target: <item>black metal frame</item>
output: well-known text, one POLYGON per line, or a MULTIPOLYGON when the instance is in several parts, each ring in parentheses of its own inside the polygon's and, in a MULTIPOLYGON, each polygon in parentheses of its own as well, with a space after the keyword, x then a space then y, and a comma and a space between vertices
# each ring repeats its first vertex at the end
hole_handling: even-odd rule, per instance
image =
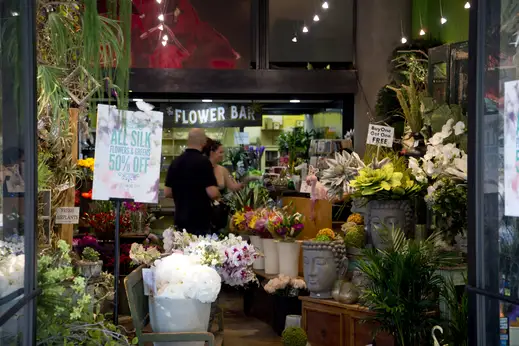
MULTIPOLYGON (((19 12, 20 31, 18 36, 19 42, 21 71, 20 76, 19 100, 18 104, 20 108, 14 114, 19 116, 18 121, 22 124, 18 135, 23 137, 25 164, 24 176, 25 186, 24 201, 25 233, 25 260, 24 289, 16 292, 16 297, 22 298, 0 317, 0 326, 23 308, 23 345, 31 346, 36 344, 36 298, 40 292, 37 286, 36 267, 37 269, 36 256, 37 202, 37 138, 36 131, 37 127, 36 84, 36 0, 17 0, 19 12)), ((4 12, 9 9, 3 7, 4 12)))

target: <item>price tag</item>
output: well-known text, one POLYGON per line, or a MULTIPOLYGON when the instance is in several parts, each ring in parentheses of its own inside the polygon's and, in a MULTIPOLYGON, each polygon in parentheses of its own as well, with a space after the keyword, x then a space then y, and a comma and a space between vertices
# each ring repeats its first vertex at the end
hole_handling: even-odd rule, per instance
POLYGON ((155 281, 154 270, 148 268, 144 268, 143 270, 142 268, 142 272, 144 287, 144 295, 147 296, 154 295, 156 292, 155 281))
POLYGON ((56 224, 78 224, 79 222, 79 218, 80 208, 78 207, 59 207, 61 208, 57 208, 56 219, 56 224))
POLYGON ((246 132, 235 132, 234 135, 234 141, 235 145, 249 145, 249 134, 246 132))
POLYGON ((393 144, 394 136, 394 128, 389 126, 384 126, 380 125, 370 124, 369 127, 367 139, 366 143, 368 144, 387 147, 392 148, 393 144))

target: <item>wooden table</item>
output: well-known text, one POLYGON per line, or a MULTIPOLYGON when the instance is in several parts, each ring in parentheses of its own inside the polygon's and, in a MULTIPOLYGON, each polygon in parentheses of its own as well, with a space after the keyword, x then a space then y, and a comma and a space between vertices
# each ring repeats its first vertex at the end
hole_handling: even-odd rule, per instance
MULTIPOLYGON (((302 326, 308 336, 309 343, 313 346, 365 346, 373 343, 372 333, 376 326, 375 322, 362 322, 367 318, 374 316, 367 308, 359 305, 350 305, 339 303, 333 300, 329 300, 317 299, 309 297, 299 297, 302 302, 302 326)), ((393 338, 386 334, 382 333, 377 336, 376 341, 376 346, 394 346, 393 338)))

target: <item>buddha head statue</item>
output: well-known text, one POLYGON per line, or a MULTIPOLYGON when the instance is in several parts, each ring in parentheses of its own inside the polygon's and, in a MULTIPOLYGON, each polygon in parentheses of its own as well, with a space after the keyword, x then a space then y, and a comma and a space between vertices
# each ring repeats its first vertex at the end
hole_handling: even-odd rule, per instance
POLYGON ((347 270, 348 262, 346 255, 346 249, 342 241, 305 241, 302 246, 303 250, 304 278, 311 297, 316 298, 327 299, 332 297, 332 290, 335 282, 340 275, 347 270))
POLYGON ((383 237, 380 232, 385 228, 387 229, 398 228, 402 230, 406 236, 412 235, 414 230, 414 213, 411 204, 408 200, 396 200, 394 201, 370 201, 368 205, 368 216, 366 221, 367 231, 373 245, 377 248, 384 248, 384 242, 383 237))

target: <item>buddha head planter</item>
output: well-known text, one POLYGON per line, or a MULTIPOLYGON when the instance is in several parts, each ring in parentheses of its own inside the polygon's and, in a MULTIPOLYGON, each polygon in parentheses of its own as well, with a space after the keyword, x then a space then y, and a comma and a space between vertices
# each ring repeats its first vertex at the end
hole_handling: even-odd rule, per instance
POLYGON ((380 232, 385 228, 390 229, 394 227, 402 230, 406 236, 414 235, 414 228, 415 224, 413 208, 409 200, 383 200, 379 201, 375 200, 368 203, 367 217, 365 222, 367 227, 368 236, 370 239, 372 244, 375 248, 382 249, 386 247, 384 237, 380 232))
POLYGON ((304 241, 302 246, 303 250, 304 276, 311 297, 315 298, 326 299, 332 298, 332 291, 335 283, 341 273, 347 270, 348 264, 346 248, 342 241, 331 241, 327 242, 321 241, 304 241))

